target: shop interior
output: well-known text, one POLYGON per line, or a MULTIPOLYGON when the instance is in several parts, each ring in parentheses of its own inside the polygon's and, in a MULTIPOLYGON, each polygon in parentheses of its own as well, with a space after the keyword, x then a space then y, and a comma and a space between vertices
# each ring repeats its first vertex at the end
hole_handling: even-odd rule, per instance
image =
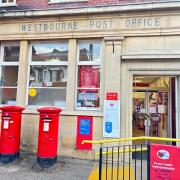
POLYGON ((134 137, 141 136, 168 137, 175 137, 175 81, 175 77, 167 76, 133 76, 133 110, 132 114, 133 134, 134 137))

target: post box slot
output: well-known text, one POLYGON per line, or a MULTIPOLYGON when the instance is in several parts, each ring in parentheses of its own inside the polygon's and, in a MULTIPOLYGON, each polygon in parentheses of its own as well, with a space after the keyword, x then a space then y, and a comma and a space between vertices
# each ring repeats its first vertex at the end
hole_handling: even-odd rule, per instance
POLYGON ((4 120, 3 127, 3 129, 8 129, 9 127, 9 120, 4 120))
POLYGON ((53 120, 50 118, 42 118, 43 121, 47 122, 51 122, 53 120))
POLYGON ((44 132, 48 132, 49 130, 49 122, 44 122, 43 129, 44 132))
POLYGON ((13 118, 10 116, 2 116, 3 119, 8 119, 6 120, 13 118))

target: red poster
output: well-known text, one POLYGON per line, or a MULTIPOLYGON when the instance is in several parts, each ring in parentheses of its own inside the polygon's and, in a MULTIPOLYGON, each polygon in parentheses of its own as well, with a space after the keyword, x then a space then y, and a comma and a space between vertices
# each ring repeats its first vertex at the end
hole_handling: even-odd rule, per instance
POLYGON ((107 92, 106 95, 106 100, 118 100, 118 93, 107 92))
POLYGON ((93 66, 80 66, 80 76, 79 87, 84 88, 98 88, 99 86, 99 69, 97 67, 93 66))
POLYGON ((151 144, 150 147, 150 180, 180 180, 180 147, 164 145, 155 144, 151 144))

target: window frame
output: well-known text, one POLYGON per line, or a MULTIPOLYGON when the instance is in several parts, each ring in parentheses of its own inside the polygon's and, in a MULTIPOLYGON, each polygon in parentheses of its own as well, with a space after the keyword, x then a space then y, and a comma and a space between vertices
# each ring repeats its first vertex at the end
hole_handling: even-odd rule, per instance
MULTIPOLYGON (((37 65, 44 66, 67 66, 67 72, 68 70, 68 66, 69 66, 68 62, 68 58, 67 61, 61 61, 53 62, 53 65, 52 62, 47 62, 41 61, 33 62, 32 59, 32 46, 35 44, 39 44, 43 43, 41 44, 52 43, 62 43, 67 44, 68 48, 68 56, 69 54, 69 45, 68 40, 66 41, 35 41, 30 43, 29 48, 29 52, 28 65, 28 69, 27 73, 28 73, 27 79, 28 77, 26 89, 27 89, 25 104, 26 106, 30 108, 43 107, 48 106, 46 105, 29 105, 28 102, 29 96, 28 92, 29 94, 29 90, 31 87, 29 86, 30 76, 30 72, 31 66, 37 66, 35 65, 39 66, 37 65)), ((32 88, 47 89, 52 89, 52 87, 34 87, 32 88)), ((63 87, 53 87, 53 89, 65 89, 67 90, 67 85, 65 88, 63 87)), ((61 107, 61 109, 65 109, 68 107, 64 106, 66 107, 61 107)), ((52 106, 54 105, 49 105, 52 106)), ((68 74, 67 75, 68 77, 68 74)), ((68 78, 67 79, 68 81, 68 78)), ((67 99, 66 100, 67 102, 67 99)))
POLYGON ((76 82, 75 89, 76 87, 75 94, 75 110, 92 111, 100 111, 101 109, 101 103, 102 83, 102 41, 100 40, 79 40, 77 43, 77 49, 76 72, 76 82), (79 88, 78 85, 78 80, 79 66, 99 66, 100 72, 100 87, 98 88, 79 88), (78 90, 80 90, 81 89, 86 89, 99 90, 100 93, 99 98, 100 96, 99 103, 99 107, 78 107, 77 104, 78 90), (100 44, 100 56, 98 60, 94 61, 81 61, 79 60, 80 44, 88 44, 86 43, 100 44))
MULTIPOLYGON (((20 56, 20 43, 16 42, 4 42, 0 44, 0 78, 2 75, 2 67, 9 66, 13 66, 18 67, 18 72, 19 74, 19 66, 20 62, 19 64, 20 56), (11 46, 9 47, 15 46, 19 46, 19 58, 17 62, 5 62, 4 59, 4 48, 8 46, 11 46)), ((17 97, 18 85, 14 86, 0 86, 0 89, 16 89, 16 103, 17 101, 17 97)), ((0 103, 0 105, 4 106, 9 104, 4 104, 0 103)), ((17 84, 18 82, 18 74, 17 75, 17 84)))
POLYGON ((0 0, 0 7, 7 6, 17 6, 17 4, 16 0, 13 0, 13 2, 10 2, 2 3, 2 0, 0 0))

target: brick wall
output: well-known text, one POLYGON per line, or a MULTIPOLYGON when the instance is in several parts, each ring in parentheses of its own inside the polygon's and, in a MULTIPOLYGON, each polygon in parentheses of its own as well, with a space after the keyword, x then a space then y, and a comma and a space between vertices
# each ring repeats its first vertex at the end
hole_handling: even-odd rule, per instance
POLYGON ((95 6, 106 6, 112 4, 110 5, 121 4, 134 3, 151 2, 156 2, 161 0, 127 0, 90 0, 86 2, 80 2, 68 3, 64 3, 48 4, 48 0, 17 0, 18 7, 16 8, 19 9, 43 9, 64 8, 86 7, 95 6))

